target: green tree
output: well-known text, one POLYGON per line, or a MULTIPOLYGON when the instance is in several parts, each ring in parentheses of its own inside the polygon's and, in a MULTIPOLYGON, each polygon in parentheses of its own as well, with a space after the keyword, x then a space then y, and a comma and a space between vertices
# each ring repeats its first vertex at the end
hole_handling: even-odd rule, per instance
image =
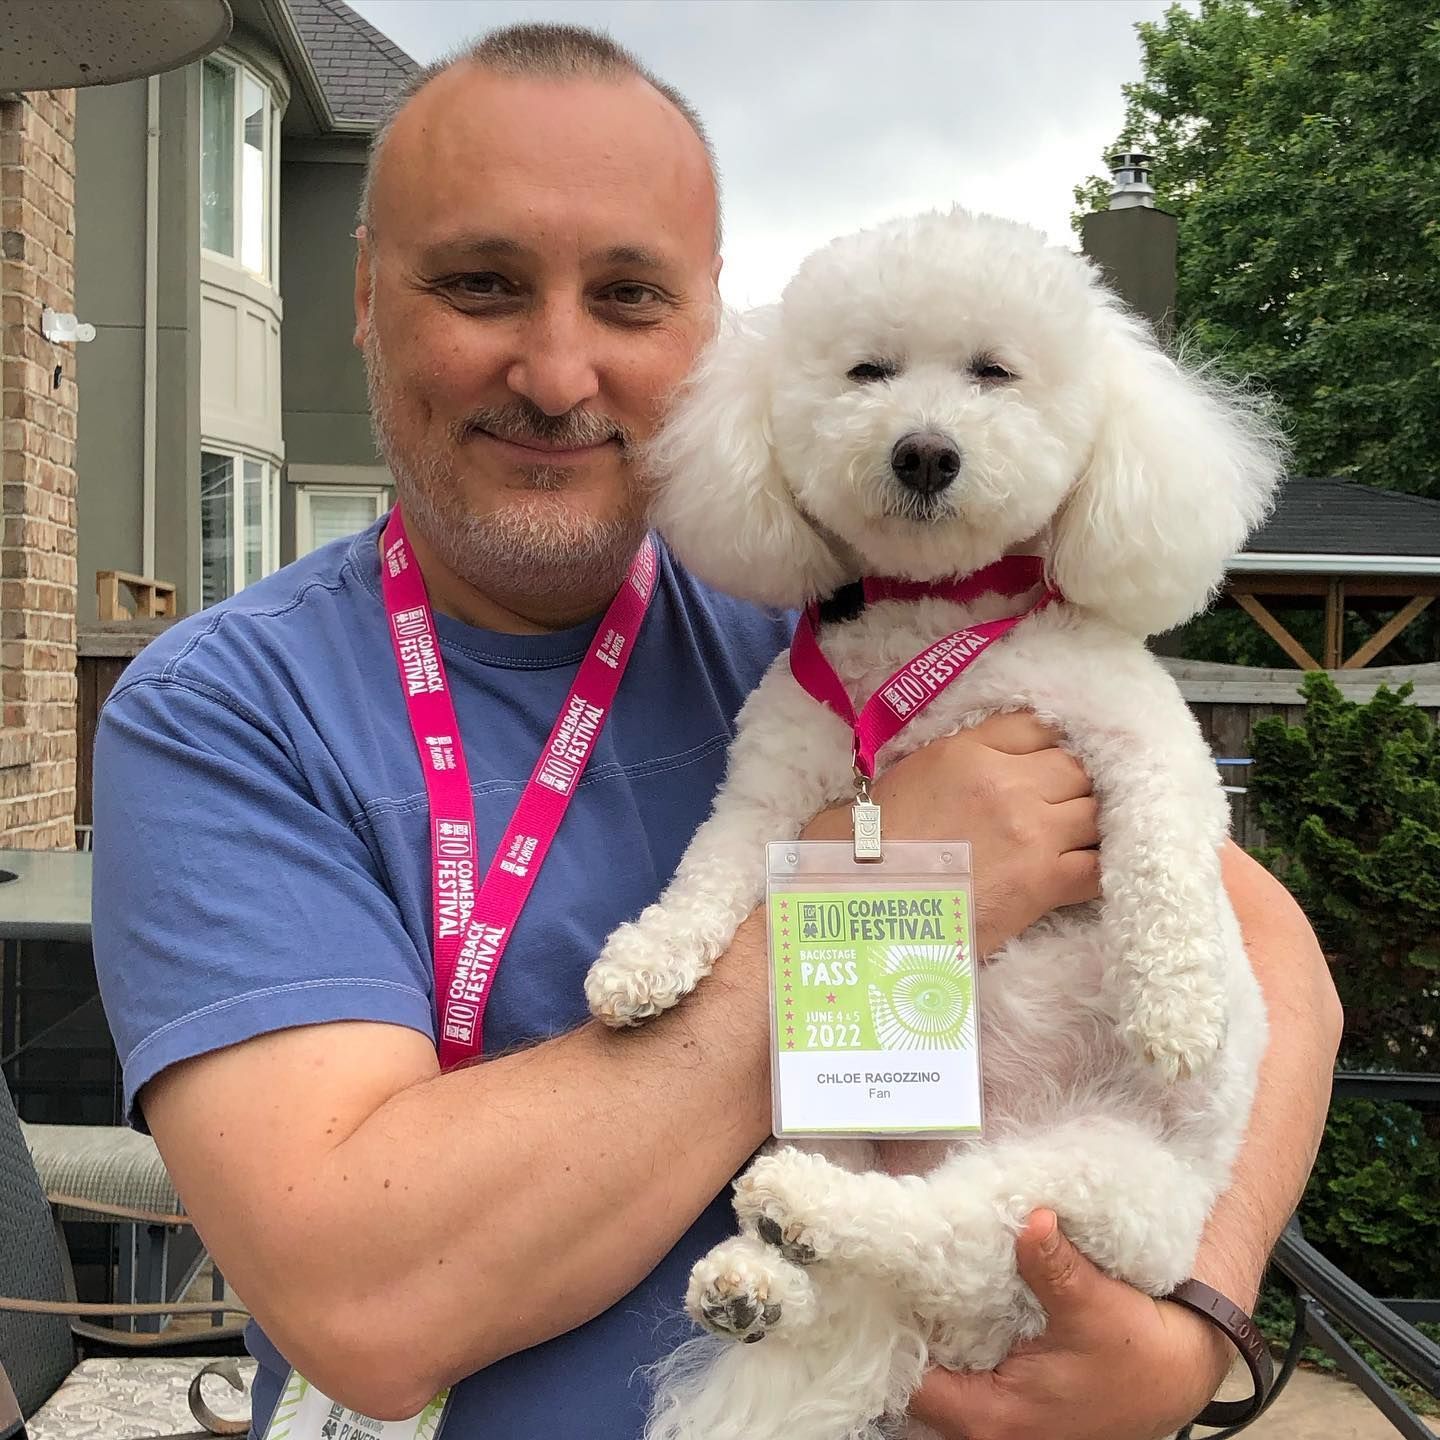
MULTIPOLYGON (((1126 140, 1154 155, 1157 204, 1179 217, 1178 320, 1202 353, 1221 357, 1226 368, 1252 376, 1279 399, 1296 445, 1295 473, 1342 476, 1440 499, 1436 438, 1440 433, 1440 4, 1435 0, 1202 0, 1198 15, 1174 5, 1161 22, 1140 24, 1144 77, 1127 87, 1126 140)), ((1109 183, 1096 179, 1075 191, 1082 211, 1103 207, 1109 183)))

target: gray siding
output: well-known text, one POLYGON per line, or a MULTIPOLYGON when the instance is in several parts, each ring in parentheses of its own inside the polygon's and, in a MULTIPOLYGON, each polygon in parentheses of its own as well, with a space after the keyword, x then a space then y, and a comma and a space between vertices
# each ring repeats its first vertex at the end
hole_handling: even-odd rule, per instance
MULTIPOLYGON (((286 310, 282 333, 282 401, 287 463, 370 467, 379 463, 371 434, 362 358, 352 344, 355 213, 359 195, 365 141, 353 142, 354 164, 344 159, 297 159, 282 163, 280 223, 281 275, 286 310)), ((339 148, 334 141, 326 149, 332 156, 339 148)))
MULTIPOLYGON (((79 618, 82 624, 95 618, 94 573, 99 569, 142 570, 146 81, 83 89, 77 95, 76 170, 76 313, 97 327, 95 341, 77 347, 78 414, 79 618)), ((196 64, 162 76, 160 114, 155 571, 178 585, 182 614, 198 591, 199 325, 199 70, 196 64)))

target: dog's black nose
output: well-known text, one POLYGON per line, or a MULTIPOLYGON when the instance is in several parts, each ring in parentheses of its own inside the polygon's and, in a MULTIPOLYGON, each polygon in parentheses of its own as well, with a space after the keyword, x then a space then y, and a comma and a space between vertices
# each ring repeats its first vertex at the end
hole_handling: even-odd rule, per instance
POLYGON ((937 434, 916 432, 902 437, 895 445, 891 454, 891 469, 900 483, 920 495, 929 496, 942 491, 954 481, 960 470, 961 456, 957 447, 947 439, 937 434))

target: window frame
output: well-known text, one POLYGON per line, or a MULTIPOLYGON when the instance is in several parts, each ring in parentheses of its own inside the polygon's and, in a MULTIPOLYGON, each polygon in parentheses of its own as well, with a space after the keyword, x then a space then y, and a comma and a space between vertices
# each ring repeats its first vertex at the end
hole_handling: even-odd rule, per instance
MULTIPOLYGON (((272 458, 227 443, 206 441, 201 443, 201 471, 207 455, 231 461, 230 540, 230 560, 231 590, 208 604, 215 604, 240 592, 257 581, 246 579, 245 518, 245 463, 261 465, 260 490, 261 505, 260 574, 256 579, 262 579, 280 569, 280 539, 283 526, 281 478, 281 465, 272 458)), ((205 601, 204 553, 202 541, 200 589, 201 608, 209 608, 205 601)))
MULTIPOLYGON (((232 194, 231 205, 233 254, 213 249, 204 243, 203 216, 201 226, 201 251, 205 258, 234 268, 272 289, 278 289, 278 219, 280 111, 273 85, 255 68, 224 53, 206 56, 201 64, 229 70, 233 75, 231 128, 232 140, 231 171, 232 194), (245 81, 247 77, 262 91, 266 107, 266 120, 261 127, 263 145, 261 173, 264 214, 261 229, 264 269, 257 271, 242 260, 244 224, 245 81)), ((206 129, 203 116, 204 93, 202 84, 201 159, 203 174, 206 129)))
POLYGON ((380 483, 324 483, 306 482, 294 486, 296 559, 311 553, 317 548, 314 538, 312 500, 315 495, 371 499, 376 503, 371 521, 379 519, 393 504, 391 487, 380 483))

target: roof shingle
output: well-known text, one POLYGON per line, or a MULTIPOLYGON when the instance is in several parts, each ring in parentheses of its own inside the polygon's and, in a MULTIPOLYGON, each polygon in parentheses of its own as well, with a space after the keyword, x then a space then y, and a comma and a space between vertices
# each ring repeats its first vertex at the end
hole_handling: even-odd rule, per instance
POLYGON ((341 0, 286 0, 294 22, 310 56, 327 101, 337 119, 377 124, 384 118, 389 102, 409 77, 420 68, 417 62, 341 0))
POLYGON ((1291 477, 1283 487, 1273 514, 1250 538, 1245 551, 1261 553, 1420 556, 1440 556, 1440 501, 1381 489, 1369 485, 1332 478, 1291 477))

